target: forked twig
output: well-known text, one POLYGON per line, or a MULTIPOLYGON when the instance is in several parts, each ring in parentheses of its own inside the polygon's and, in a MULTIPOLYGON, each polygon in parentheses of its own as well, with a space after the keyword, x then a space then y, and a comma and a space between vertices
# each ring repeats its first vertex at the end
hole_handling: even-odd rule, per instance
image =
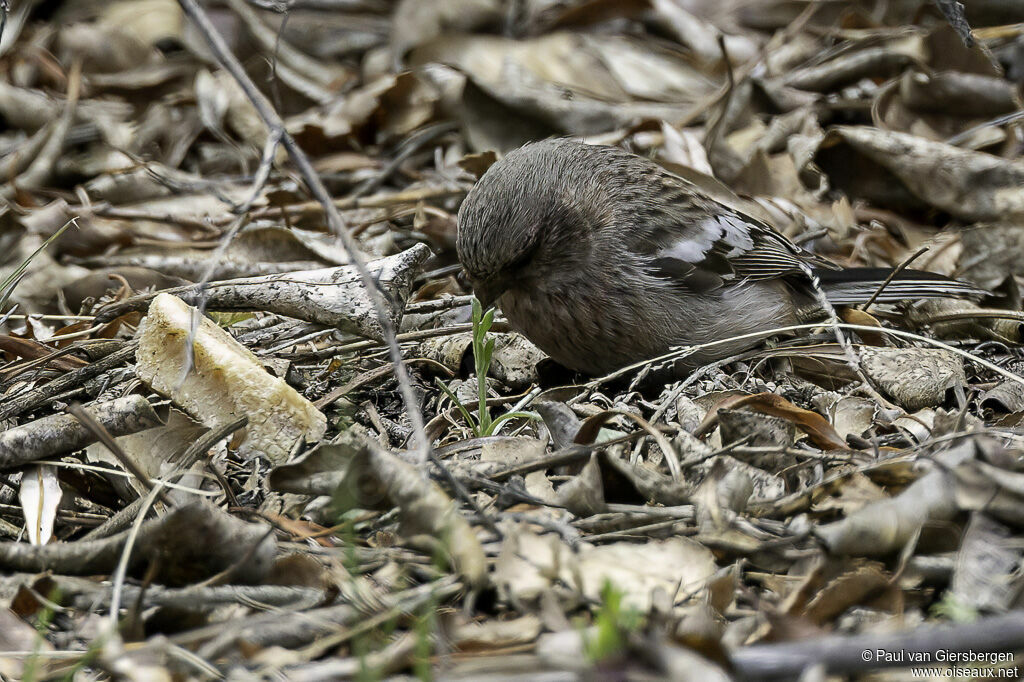
MULTIPOLYGON (((698 345, 681 347, 663 355, 623 367, 607 375, 595 379, 584 385, 587 389, 593 389, 614 379, 649 364, 686 357, 702 350, 745 339, 766 338, 780 333, 813 329, 821 327, 821 322, 792 325, 743 334, 698 345)), ((839 322, 834 326, 855 331, 869 331, 875 333, 883 333, 902 338, 917 341, 949 351, 967 360, 982 366, 1016 383, 1024 385, 1024 377, 1010 372, 987 360, 934 339, 909 332, 888 328, 839 322)))

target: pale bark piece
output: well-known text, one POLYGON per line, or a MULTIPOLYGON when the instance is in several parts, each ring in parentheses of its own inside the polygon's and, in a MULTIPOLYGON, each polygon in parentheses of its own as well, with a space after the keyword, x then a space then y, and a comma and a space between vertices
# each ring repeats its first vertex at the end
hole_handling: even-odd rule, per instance
MULTIPOLYGON (((13 468, 34 461, 48 457, 78 450, 96 441, 96 435, 83 425, 73 415, 61 414, 46 417, 0 432, 0 470, 13 468)), ((108 402, 88 404, 89 413, 114 437, 130 434, 158 426, 160 420, 146 399, 138 395, 131 395, 108 402)))
MULTIPOLYGON (((307 321, 336 327, 343 331, 378 340, 382 339, 382 331, 374 308, 355 266, 345 266, 212 282, 203 287, 197 285, 167 290, 164 294, 173 294, 192 306, 204 300, 207 310, 255 310, 279 314, 307 321)), ((392 324, 398 326, 415 277, 430 254, 430 248, 423 244, 418 244, 403 252, 367 263, 367 268, 383 292, 392 324)), ((154 296, 150 294, 107 307, 98 313, 97 321, 108 321, 130 311, 144 309, 154 296)))
POLYGON ((317 441, 326 432, 326 418, 315 406, 282 380, 268 373, 255 355, 214 323, 176 297, 165 293, 155 297, 139 328, 136 373, 151 389, 168 397, 179 407, 206 426, 218 427, 246 416, 249 421, 238 449, 243 457, 265 456, 275 463, 283 463, 298 439, 317 441), (191 332, 193 315, 198 321, 193 338, 191 332))

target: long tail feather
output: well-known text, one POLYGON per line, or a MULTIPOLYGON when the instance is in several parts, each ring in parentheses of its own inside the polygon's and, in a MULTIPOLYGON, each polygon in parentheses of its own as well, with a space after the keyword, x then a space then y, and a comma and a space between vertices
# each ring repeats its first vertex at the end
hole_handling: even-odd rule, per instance
MULTIPOLYGON (((986 295, 987 291, 974 285, 934 273, 905 269, 889 282, 878 297, 876 302, 891 303, 912 299, 950 297, 972 299, 978 299, 986 295)), ((815 271, 830 302, 835 305, 853 305, 867 302, 883 284, 893 270, 886 268, 850 268, 841 270, 815 269, 815 271)))

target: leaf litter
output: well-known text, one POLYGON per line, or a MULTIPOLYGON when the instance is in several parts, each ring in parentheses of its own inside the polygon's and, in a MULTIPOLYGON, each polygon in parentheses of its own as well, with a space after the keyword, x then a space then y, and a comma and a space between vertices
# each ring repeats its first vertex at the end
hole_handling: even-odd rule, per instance
POLYGON ((883 679, 911 679, 898 661, 860 659, 864 649, 1005 653, 1000 674, 1020 664, 1024 645, 1020 566, 1024 384, 1022 328, 1024 11, 1015 3, 522 0, 309 0, 196 4, 190 0, 4 2, 0 55, 0 421, 0 675, 12 679, 375 679, 413 674, 423 679, 883 679), (840 311, 858 372, 827 323, 780 330, 756 350, 674 377, 659 359, 604 377, 579 377, 554 364, 497 316, 474 310, 455 255, 456 211, 467 191, 493 161, 525 141, 566 134, 644 154, 814 251, 845 265, 920 268, 968 280, 991 292, 983 301, 908 301, 840 311))

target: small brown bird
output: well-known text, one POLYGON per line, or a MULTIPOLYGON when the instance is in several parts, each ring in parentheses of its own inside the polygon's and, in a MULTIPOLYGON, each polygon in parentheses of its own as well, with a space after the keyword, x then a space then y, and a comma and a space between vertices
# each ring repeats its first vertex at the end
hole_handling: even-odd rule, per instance
MULTIPOLYGON (((524 145, 491 166, 464 200, 458 215, 457 253, 476 295, 486 306, 497 301, 510 323, 555 360, 569 368, 596 376, 667 352, 674 347, 705 343, 798 323, 822 311, 814 292, 816 280, 832 305, 866 302, 891 272, 883 268, 842 268, 797 246, 761 222, 715 201, 694 185, 649 160, 614 147, 588 145, 564 139, 553 139, 524 145)), ((979 295, 984 293, 971 285, 930 273, 906 270, 888 284, 877 301, 891 302, 908 298, 979 295)), ((727 357, 758 343, 750 339, 719 345, 686 358, 690 368, 727 357)))

